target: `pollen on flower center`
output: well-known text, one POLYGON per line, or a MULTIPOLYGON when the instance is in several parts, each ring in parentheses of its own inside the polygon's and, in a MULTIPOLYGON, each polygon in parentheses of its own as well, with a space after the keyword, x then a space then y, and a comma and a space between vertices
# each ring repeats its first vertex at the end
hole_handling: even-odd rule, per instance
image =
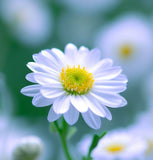
POLYGON ((120 49, 119 53, 120 51, 120 56, 125 59, 129 58, 131 55, 133 51, 133 50, 132 46, 128 45, 124 45, 123 46, 122 45, 120 49))
POLYGON ((112 144, 110 145, 105 148, 108 152, 115 153, 122 151, 125 147, 123 145, 119 144, 112 144))
POLYGON ((76 94, 82 95, 88 93, 88 91, 92 88, 94 81, 94 79, 92 73, 90 73, 84 68, 86 67, 80 68, 80 65, 77 66, 79 67, 72 66, 74 67, 67 66, 67 68, 63 67, 61 72, 60 75, 60 82, 63 84, 64 90, 70 94, 71 94, 78 95, 76 94))

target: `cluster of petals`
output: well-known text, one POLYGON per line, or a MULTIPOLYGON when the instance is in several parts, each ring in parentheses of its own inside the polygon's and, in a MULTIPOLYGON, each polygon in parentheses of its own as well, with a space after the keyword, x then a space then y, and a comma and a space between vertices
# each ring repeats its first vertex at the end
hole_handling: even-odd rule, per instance
POLYGON ((121 73, 122 69, 118 66, 112 66, 113 64, 112 60, 107 58, 101 60, 101 53, 98 49, 94 49, 90 50, 82 45, 78 50, 75 45, 71 44, 67 44, 64 53, 61 50, 54 48, 46 50, 42 50, 40 53, 32 55, 35 62, 30 62, 26 65, 33 72, 26 75, 26 79, 31 82, 35 84, 24 87, 20 92, 27 96, 33 97, 32 104, 37 107, 42 107, 47 106, 52 104, 48 116, 48 121, 52 122, 63 116, 67 123, 71 125, 75 124, 79 118, 79 114, 81 114, 84 120, 91 128, 98 129, 101 125, 101 121, 100 117, 109 119, 109 120, 113 119, 108 107, 116 108, 125 106, 127 103, 126 101, 119 93, 123 92, 126 88, 127 80, 126 76, 121 73), (62 73, 63 69, 68 67, 68 66, 77 68, 79 65, 79 68, 85 68, 86 72, 91 73, 93 77, 94 81, 92 86, 88 92, 83 94, 71 94, 67 92, 64 88, 62 83, 60 79, 60 74, 62 73))
POLYGON ((95 160, 99 160, 103 159, 108 160, 113 160, 117 159, 122 160, 140 160, 144 156, 147 145, 146 141, 141 137, 137 135, 137 136, 131 132, 126 130, 114 130, 116 131, 109 132, 104 138, 100 140, 97 147, 93 150, 92 155, 93 159, 95 160))

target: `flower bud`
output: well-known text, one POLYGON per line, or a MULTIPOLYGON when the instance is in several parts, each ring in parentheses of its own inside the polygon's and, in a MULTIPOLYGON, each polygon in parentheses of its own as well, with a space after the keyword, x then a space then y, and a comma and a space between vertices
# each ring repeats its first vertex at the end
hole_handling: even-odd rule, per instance
POLYGON ((16 146, 13 151, 12 156, 13 160, 36 160, 41 154, 43 149, 43 145, 41 139, 37 137, 33 136, 29 136, 31 137, 26 137, 21 139, 16 146))

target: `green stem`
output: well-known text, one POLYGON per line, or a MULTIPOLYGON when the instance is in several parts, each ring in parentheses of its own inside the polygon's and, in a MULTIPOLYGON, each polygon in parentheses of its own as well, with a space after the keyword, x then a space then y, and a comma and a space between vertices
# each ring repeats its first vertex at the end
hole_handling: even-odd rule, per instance
POLYGON ((65 134, 63 134, 64 132, 63 133, 63 129, 60 128, 56 120, 54 123, 54 124, 59 134, 60 139, 62 144, 63 149, 67 158, 67 160, 72 160, 71 156, 70 155, 66 141, 66 137, 65 134))

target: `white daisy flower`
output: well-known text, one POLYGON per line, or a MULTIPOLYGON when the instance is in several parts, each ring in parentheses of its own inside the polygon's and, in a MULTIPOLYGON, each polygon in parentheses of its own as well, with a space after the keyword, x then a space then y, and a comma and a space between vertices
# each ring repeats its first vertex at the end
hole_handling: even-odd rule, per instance
POLYGON ((94 160, 99 160, 103 159, 108 160, 113 160, 117 159, 122 160, 131 160, 135 159, 136 160, 140 160, 145 151, 146 147, 146 142, 142 139, 137 136, 139 135, 132 135, 132 134, 125 131, 118 130, 118 131, 111 132, 106 135, 105 137, 100 140, 96 148, 93 150, 92 155, 92 156, 94 160))
POLYGON ((35 46, 39 45, 43 43, 51 36, 52 28, 52 14, 46 6, 40 2, 33 0, 2 0, 0 3, 0 16, 2 16, 2 19, 7 23, 10 28, 10 30, 19 41, 24 44, 28 46, 35 46))
POLYGON ((104 57, 108 57, 114 59, 114 61, 117 65, 121 65, 125 71, 129 78, 135 78, 145 73, 152 63, 152 59, 153 45, 152 46, 153 39, 152 30, 146 19, 142 16, 138 15, 127 14, 127 15, 121 17, 104 28, 102 30, 98 35, 96 39, 95 45, 99 47, 102 51, 104 53, 104 57))
POLYGON ((33 58, 35 62, 30 62, 26 65, 35 73, 29 73, 26 77, 26 79, 36 84, 25 87, 21 91, 24 95, 33 97, 32 102, 34 106, 39 107, 47 106, 53 104, 49 112, 48 116, 48 120, 52 122, 56 120, 63 115, 68 124, 73 125, 78 119, 80 113, 87 124, 91 127, 95 129, 100 128, 101 124, 100 117, 105 117, 110 120, 112 119, 111 113, 106 106, 114 108, 122 107, 127 104, 126 100, 118 94, 126 89, 127 79, 125 75, 121 74, 122 70, 119 66, 112 66, 112 59, 106 59, 100 60, 101 54, 98 49, 94 49, 90 51, 86 48, 82 46, 78 49, 74 44, 68 44, 65 48, 65 54, 58 49, 54 48, 50 50, 43 50, 38 54, 34 54, 33 58))

